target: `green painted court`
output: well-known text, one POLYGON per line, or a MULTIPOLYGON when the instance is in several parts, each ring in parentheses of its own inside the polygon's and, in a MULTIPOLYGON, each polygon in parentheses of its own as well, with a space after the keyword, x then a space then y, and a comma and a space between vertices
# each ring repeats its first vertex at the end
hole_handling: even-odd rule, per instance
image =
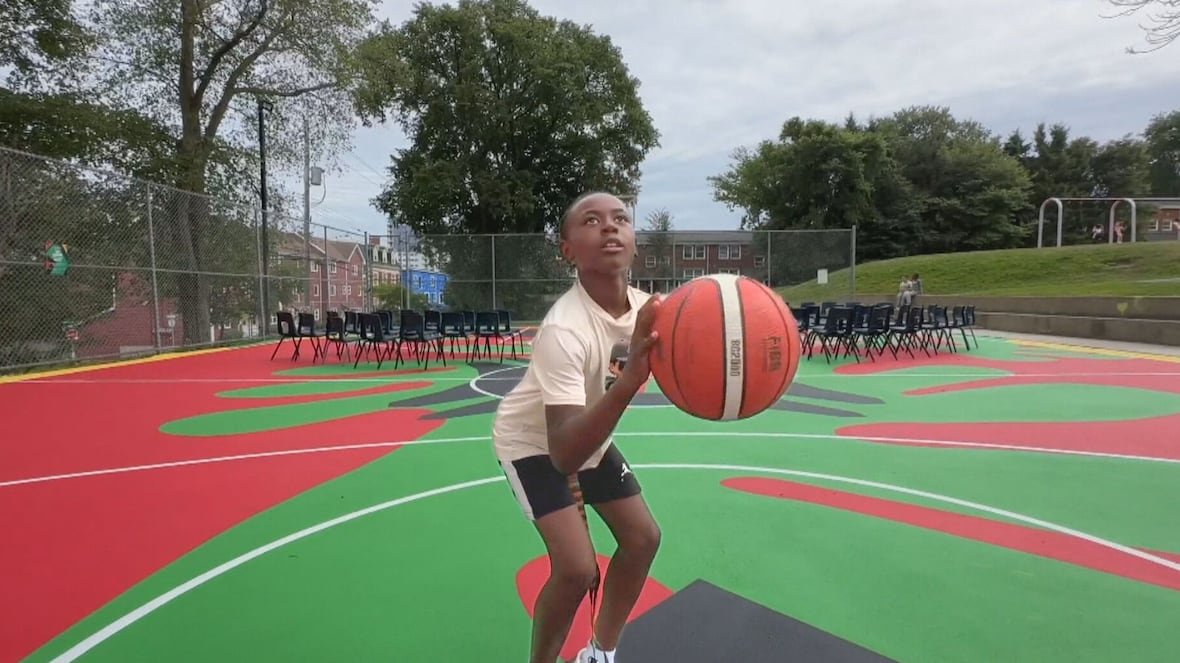
MULTIPOLYGON (((525 361, 447 359, 446 365, 352 363, 330 353, 323 363, 267 345, 39 376, 0 384, 7 433, 0 444, 0 567, 4 574, 0 661, 150 661, 525 661, 533 599, 544 576, 544 547, 512 498, 487 439, 497 398, 519 380, 525 361)), ((718 424, 695 419, 666 404, 654 382, 623 418, 615 439, 639 477, 664 537, 634 624, 636 633, 699 580, 856 647, 894 661, 1172 661, 1180 647, 1180 359, 988 337, 980 331, 978 348, 869 360, 805 358, 790 392, 776 408, 749 420, 718 424)), ((603 564, 613 551, 611 533, 591 514, 592 533, 603 564)), ((583 645, 590 622, 581 614, 564 656, 583 645)), ((625 633, 618 661, 635 663, 625 633)))

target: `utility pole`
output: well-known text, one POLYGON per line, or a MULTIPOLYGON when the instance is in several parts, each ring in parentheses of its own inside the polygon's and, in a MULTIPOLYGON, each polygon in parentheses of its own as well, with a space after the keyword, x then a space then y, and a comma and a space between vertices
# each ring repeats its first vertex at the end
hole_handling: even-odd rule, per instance
POLYGON ((269 334, 269 294, 270 285, 268 277, 269 259, 268 224, 268 189, 266 159, 265 112, 270 109, 270 104, 259 96, 257 103, 257 114, 259 141, 260 169, 261 242, 261 264, 262 284, 261 288, 262 316, 260 323, 263 336, 269 334))
MULTIPOLYGON (((311 240, 310 189, 311 185, 310 178, 310 148, 309 125, 308 117, 304 113, 303 122, 304 170, 303 175, 305 255, 305 264, 307 272, 307 291, 309 296, 308 301, 310 305, 311 299, 312 283, 311 240)), ((321 302, 326 293, 321 290, 321 302)), ((324 250, 327 256, 327 246, 325 245, 324 250)))

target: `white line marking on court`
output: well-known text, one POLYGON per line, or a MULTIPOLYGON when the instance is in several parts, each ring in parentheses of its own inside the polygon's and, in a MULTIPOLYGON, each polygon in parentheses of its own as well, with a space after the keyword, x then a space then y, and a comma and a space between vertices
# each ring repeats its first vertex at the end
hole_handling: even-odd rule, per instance
MULTIPOLYGON (((525 364, 497 369, 477 378, 457 377, 435 377, 430 374, 422 374, 382 377, 358 378, 339 376, 295 376, 287 378, 119 378, 107 379, 61 378, 30 379, 5 384, 14 385, 52 385, 56 384, 93 385, 116 384, 280 384, 298 385, 325 382, 329 383, 390 384, 427 381, 437 382, 508 381, 518 381, 518 377, 488 377, 502 372, 524 369, 525 364)), ((1077 377, 1180 377, 1180 371, 1098 372, 1047 372, 1018 374, 1000 369, 982 369, 997 371, 993 373, 903 372, 911 369, 902 367, 877 373, 867 374, 835 374, 802 375, 796 381, 803 383, 819 380, 938 378, 958 378, 966 380, 985 380, 1011 378, 1051 379, 1077 377)), ((477 388, 479 392, 494 397, 499 397, 477 388)))
MULTIPOLYGON (((70 663, 173 600, 269 552, 312 535, 368 515, 430 497, 504 481, 503 475, 454 484, 410 495, 358 510, 298 531, 234 558, 162 594, 122 616, 53 659, 53 663, 70 663)), ((1175 571, 1180 572, 1180 564, 1094 535, 1022 514, 944 495, 890 484, 836 475, 777 468, 722 464, 647 463, 631 465, 637 469, 698 470, 773 474, 808 478, 875 488, 939 501, 1022 522, 1096 544, 1175 571)))
POLYGON ((495 378, 489 377, 497 374, 513 370, 520 370, 526 368, 523 366, 511 366, 494 370, 489 372, 483 376, 477 376, 469 381, 469 385, 471 389, 485 396, 500 400, 502 400, 503 396, 484 390, 476 384, 482 380, 493 380, 518 381, 522 378, 495 378))
MULTIPOLYGON (((1175 464, 1180 464, 1180 459, 1014 445, 1006 444, 915 438, 868 436, 847 436, 828 434, 733 432, 695 432, 616 432, 614 437, 679 437, 683 438, 702 437, 733 437, 845 441, 864 441, 936 446, 1008 450, 1014 451, 1175 464)), ((0 488, 62 480, 225 462, 294 455, 373 448, 428 445, 485 441, 487 437, 457 437, 453 438, 422 439, 320 447, 214 457, 84 471, 4 481, 0 481, 0 488)))
POLYGON ((454 438, 424 439, 331 446, 263 452, 237 455, 223 456, 102 469, 5 481, 0 482, 0 488, 20 485, 53 481, 178 467, 253 459, 362 449, 466 442, 485 441, 487 437, 458 437, 454 438))
POLYGON ((418 493, 379 504, 326 521, 281 538, 228 561, 182 584, 144 604, 116 620, 52 660, 63 663, 75 660, 95 647, 176 598, 260 556, 290 543, 355 519, 390 508, 433 496, 457 491, 476 486, 502 481, 505 477, 499 476, 461 483, 418 493))

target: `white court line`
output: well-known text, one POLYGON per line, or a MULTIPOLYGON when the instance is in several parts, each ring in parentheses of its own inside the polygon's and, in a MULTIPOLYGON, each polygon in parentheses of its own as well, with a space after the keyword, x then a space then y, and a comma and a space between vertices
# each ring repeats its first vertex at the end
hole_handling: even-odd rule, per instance
POLYGON ((495 378, 487 377, 512 370, 519 370, 525 367, 521 366, 512 366, 494 370, 482 376, 478 376, 469 380, 469 387, 473 390, 485 396, 500 400, 502 400, 501 396, 478 387, 477 382, 487 379, 492 380, 518 381, 522 378, 495 378))
MULTIPOLYGON (((70 663, 173 600, 261 556, 283 546, 342 524, 388 509, 431 497, 503 481, 503 475, 450 485, 414 494, 358 510, 298 531, 236 557, 158 596, 120 617, 53 659, 53 663, 70 663)), ((1054 523, 1011 511, 935 493, 913 489, 902 486, 842 476, 786 469, 724 464, 651 464, 632 464, 635 469, 700 470, 774 474, 830 481, 880 489, 925 498, 1007 518, 1090 542, 1180 573, 1180 564, 1113 541, 1054 523)))
MULTIPOLYGON (((86 385, 91 384, 214 384, 218 383, 235 384, 302 384, 324 382, 332 383, 389 384, 424 381, 443 382, 503 381, 519 381, 517 377, 488 377, 499 373, 514 370, 524 370, 524 365, 498 369, 473 379, 464 377, 435 377, 429 374, 366 378, 298 376, 287 378, 195 378, 122 379, 52 378, 23 380, 7 385, 62 384, 86 385)), ((999 369, 981 368, 995 373, 949 373, 945 372, 921 373, 903 373, 907 368, 900 368, 874 374, 838 374, 802 375, 796 380, 802 382, 817 380, 938 378, 991 379, 1012 377, 1045 379, 1075 377, 1180 377, 1180 371, 1114 372, 1050 372, 1017 374, 999 369)))
MULTIPOLYGON (((1180 464, 1180 459, 1023 446, 1007 444, 957 441, 917 438, 868 436, 847 436, 828 434, 733 432, 694 432, 615 432, 614 437, 658 438, 665 437, 691 438, 696 437, 724 437, 824 440, 848 442, 863 441, 969 448, 993 449, 1061 455, 1104 458, 1174 464, 1180 464)), ((283 456, 373 448, 428 445, 488 441, 486 436, 407 440, 274 451, 237 455, 223 456, 101 469, 19 479, 0 482, 0 488, 53 481, 207 464, 283 456)))

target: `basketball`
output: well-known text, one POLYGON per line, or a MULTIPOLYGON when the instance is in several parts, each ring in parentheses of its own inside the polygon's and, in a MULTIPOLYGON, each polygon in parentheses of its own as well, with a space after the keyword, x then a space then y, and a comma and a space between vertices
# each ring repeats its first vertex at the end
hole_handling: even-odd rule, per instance
POLYGON ((782 298, 757 280, 731 274, 714 274, 696 278, 675 289, 665 297, 654 324, 659 340, 652 349, 650 359, 652 375, 667 398, 682 411, 702 419, 724 421, 748 418, 768 409, 783 396, 796 375, 801 355, 801 344, 796 320, 782 298))

